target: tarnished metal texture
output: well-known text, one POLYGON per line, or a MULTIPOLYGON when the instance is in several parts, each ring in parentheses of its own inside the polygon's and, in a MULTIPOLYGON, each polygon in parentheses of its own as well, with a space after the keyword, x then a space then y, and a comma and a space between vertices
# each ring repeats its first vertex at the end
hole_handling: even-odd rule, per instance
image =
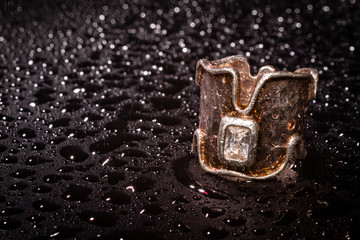
POLYGON ((199 129, 194 133, 194 152, 198 152, 201 165, 206 171, 234 179, 265 179, 276 175, 285 168, 288 162, 305 156, 306 152, 302 139, 305 128, 306 113, 308 101, 316 95, 318 75, 316 70, 304 68, 293 72, 275 71, 274 67, 268 66, 262 67, 256 76, 250 75, 250 68, 246 58, 240 54, 214 61, 199 60, 196 70, 196 81, 201 90, 199 129), (227 161, 223 155, 225 136, 223 126, 228 126, 232 123, 222 123, 228 119, 237 119, 254 120, 259 126, 258 132, 251 131, 252 139, 257 139, 257 142, 250 142, 246 150, 250 149, 249 156, 256 158, 245 162, 253 164, 241 164, 243 161, 227 161))

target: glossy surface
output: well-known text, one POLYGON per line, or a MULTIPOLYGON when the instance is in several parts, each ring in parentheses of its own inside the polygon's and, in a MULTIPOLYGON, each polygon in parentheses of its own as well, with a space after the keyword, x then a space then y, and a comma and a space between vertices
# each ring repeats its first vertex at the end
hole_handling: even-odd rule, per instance
POLYGON ((294 72, 284 71, 276 71, 274 67, 268 65, 260 68, 259 72, 255 75, 250 75, 250 67, 245 55, 234 55, 213 61, 199 60, 196 67, 196 76, 195 81, 199 85, 201 94, 200 100, 199 127, 194 133, 194 148, 197 152, 200 164, 207 172, 237 180, 253 180, 266 179, 275 176, 285 168, 289 168, 290 162, 294 163, 299 158, 303 158, 307 155, 304 149, 303 138, 305 127, 306 112, 310 100, 315 99, 318 82, 318 73, 317 69, 305 68, 298 69, 294 72), (233 124, 239 126, 248 121, 253 121, 252 125, 257 127, 252 130, 247 142, 248 152, 246 156, 239 156, 238 159, 229 157, 229 151, 239 151, 234 148, 235 144, 231 144, 234 150, 229 149, 226 133, 226 127, 233 124), (245 94, 246 102, 238 101, 245 97, 240 94, 245 94))
POLYGON ((336 2, 324 1, 318 3, 302 1, 288 5, 283 2, 251 3, 202 3, 194 1, 171 1, 167 4, 146 1, 101 3, 97 1, 75 3, 28 1, 14 5, 8 1, 2 1, 0 20, 0 130, 0 237, 11 239, 151 239, 223 239, 227 238, 250 239, 358 239, 360 219, 359 157, 359 43, 359 1, 336 2), (234 183, 203 172, 194 155, 190 154, 193 131, 197 128, 199 104, 199 90, 194 81, 196 61, 201 58, 215 59, 239 53, 246 55, 249 59, 252 73, 258 72, 257 66, 270 65, 291 71, 299 67, 313 67, 319 70, 320 78, 317 98, 309 108, 310 123, 305 140, 308 156, 294 167, 298 175, 293 181, 277 181, 234 183))

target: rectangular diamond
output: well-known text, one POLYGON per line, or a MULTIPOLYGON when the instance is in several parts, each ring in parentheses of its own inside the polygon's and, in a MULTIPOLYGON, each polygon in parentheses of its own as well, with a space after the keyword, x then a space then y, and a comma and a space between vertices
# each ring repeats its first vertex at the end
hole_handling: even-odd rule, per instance
POLYGON ((249 128, 238 126, 231 125, 226 128, 225 134, 224 153, 224 157, 228 159, 232 159, 242 161, 246 161, 248 158, 249 152, 249 148, 250 136, 251 132, 249 128))

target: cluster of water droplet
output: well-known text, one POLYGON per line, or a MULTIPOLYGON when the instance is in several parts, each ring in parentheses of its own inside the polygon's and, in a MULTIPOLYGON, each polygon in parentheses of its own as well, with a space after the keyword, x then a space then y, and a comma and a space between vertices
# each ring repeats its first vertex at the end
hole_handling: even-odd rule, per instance
POLYGON ((74 3, 18 3, 6 2, 1 12, 0 37, 0 157, 1 165, 0 188, 0 228, 7 237, 42 239, 75 237, 108 239, 124 237, 132 238, 139 237, 159 239, 200 238, 220 239, 228 237, 250 238, 254 236, 289 238, 349 237, 355 231, 353 226, 360 221, 354 214, 358 191, 357 180, 359 164, 353 160, 359 156, 359 131, 355 124, 359 119, 358 101, 357 38, 355 0, 348 3, 300 3, 287 7, 270 2, 266 4, 254 2, 252 7, 234 2, 201 2, 185 0, 163 3, 136 1, 129 3, 119 1, 107 3, 90 2, 74 3), (195 64, 199 58, 215 59, 240 53, 248 57, 255 73, 261 65, 271 64, 280 69, 294 70, 299 67, 312 67, 320 70, 319 92, 310 109, 310 121, 307 138, 308 157, 295 167, 300 175, 296 182, 233 183, 204 173, 190 152, 193 132, 198 122, 199 90, 194 82, 195 64))

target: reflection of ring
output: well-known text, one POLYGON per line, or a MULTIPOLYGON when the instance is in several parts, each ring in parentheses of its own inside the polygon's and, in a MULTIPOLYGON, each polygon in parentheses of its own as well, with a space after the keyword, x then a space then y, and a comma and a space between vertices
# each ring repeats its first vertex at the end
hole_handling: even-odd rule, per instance
POLYGON ((306 153, 302 138, 305 127, 305 119, 308 101, 316 96, 318 76, 317 70, 307 68, 299 69, 294 72, 275 71, 274 67, 268 66, 262 67, 256 76, 250 75, 250 68, 246 58, 240 54, 214 61, 199 60, 196 69, 196 81, 201 90, 200 107, 200 120, 199 127, 194 134, 193 150, 198 156, 202 168, 211 173, 235 180, 244 179, 265 179, 276 175, 285 168, 288 162, 305 157, 306 153))

